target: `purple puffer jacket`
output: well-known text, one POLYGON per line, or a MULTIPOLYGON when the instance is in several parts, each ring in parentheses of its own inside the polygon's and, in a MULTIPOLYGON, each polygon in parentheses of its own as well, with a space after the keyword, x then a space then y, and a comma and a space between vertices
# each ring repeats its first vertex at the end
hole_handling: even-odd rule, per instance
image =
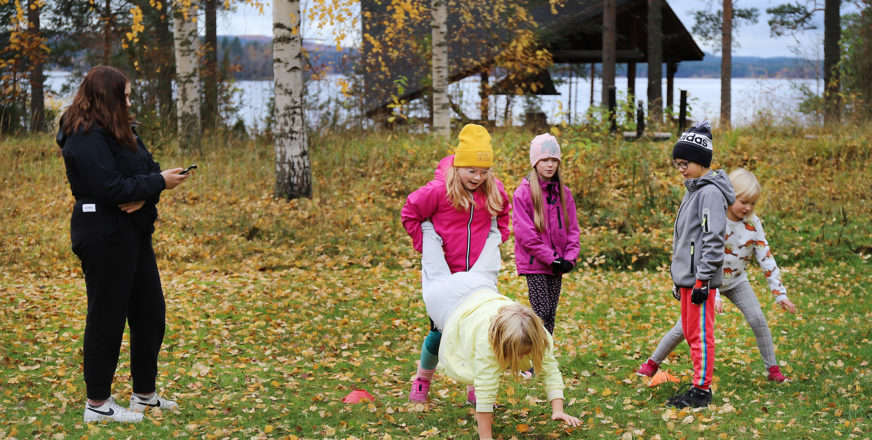
MULTIPOLYGON (((428 218, 432 221, 435 230, 442 239, 446 260, 452 273, 466 271, 474 265, 482 251, 491 227, 491 217, 486 207, 486 197, 482 191, 475 191, 474 196, 475 205, 469 212, 456 210, 448 199, 445 178, 448 167, 453 166, 454 155, 442 158, 435 172, 435 178, 408 196, 406 204, 402 207, 401 216, 403 225, 412 239, 414 247, 418 252, 422 252, 422 239, 421 222, 428 218)), ((502 182, 495 180, 503 200, 503 210, 497 215, 497 222, 503 241, 507 240, 511 232, 509 228, 509 213, 512 208, 502 182)))
POLYGON ((560 207, 557 182, 540 182, 546 219, 546 229, 542 234, 536 230, 534 222, 534 211, 529 180, 525 177, 514 193, 513 225, 515 237, 515 257, 518 274, 547 274, 556 275, 550 265, 558 257, 575 262, 580 250, 580 236, 574 200, 569 189, 564 185, 566 203, 566 219, 562 219, 563 213, 560 207))

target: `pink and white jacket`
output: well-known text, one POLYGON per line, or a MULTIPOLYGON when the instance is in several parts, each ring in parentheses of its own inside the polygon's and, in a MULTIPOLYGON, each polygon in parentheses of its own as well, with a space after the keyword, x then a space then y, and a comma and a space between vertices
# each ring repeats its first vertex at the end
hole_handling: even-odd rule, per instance
POLYGON ((558 182, 541 181, 540 185, 543 197, 543 205, 546 224, 545 231, 541 233, 537 231, 534 222, 534 211, 529 180, 525 177, 514 193, 513 225, 515 236, 515 258, 519 275, 532 274, 548 274, 555 275, 550 265, 557 257, 575 262, 580 250, 580 235, 574 200, 569 189, 564 184, 564 192, 567 205, 565 210, 566 218, 562 218, 563 214, 559 204, 558 182))
MULTIPOLYGON (((481 191, 475 191, 474 196, 475 205, 468 212, 456 210, 448 198, 445 178, 448 167, 453 166, 454 155, 442 158, 435 172, 435 178, 409 195, 401 211, 402 224, 412 239, 415 250, 422 252, 422 239, 421 222, 428 218, 432 221, 435 230, 442 239, 446 260, 452 273, 466 271, 474 265, 482 251, 490 230, 492 217, 486 207, 486 195, 481 191)), ((509 213, 512 207, 502 183, 496 179, 497 187, 503 199, 503 209, 497 216, 497 222, 503 242, 510 236, 509 222, 509 213)))

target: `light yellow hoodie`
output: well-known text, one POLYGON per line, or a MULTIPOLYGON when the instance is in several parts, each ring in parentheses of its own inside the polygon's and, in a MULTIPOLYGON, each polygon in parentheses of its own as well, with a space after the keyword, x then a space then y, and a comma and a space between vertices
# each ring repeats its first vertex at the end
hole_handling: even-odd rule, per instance
MULTIPOLYGON (((475 388, 477 412, 493 412, 493 406, 496 401, 500 378, 504 371, 499 367, 488 339, 488 330, 494 316, 496 316, 500 307, 515 303, 508 298, 489 288, 484 288, 473 293, 451 314, 443 331, 439 353, 439 365, 443 373, 464 384, 472 384, 475 388)), ((544 354, 542 361, 542 371, 536 371, 536 378, 542 378, 548 401, 558 398, 563 398, 564 383, 556 360, 553 355, 553 340, 549 333, 548 338, 549 347, 544 354)))

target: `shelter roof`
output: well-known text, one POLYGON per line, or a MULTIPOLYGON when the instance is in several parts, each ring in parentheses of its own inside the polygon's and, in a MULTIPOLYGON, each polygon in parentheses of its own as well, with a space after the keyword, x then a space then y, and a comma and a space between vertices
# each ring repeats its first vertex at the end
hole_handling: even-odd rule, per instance
MULTIPOLYGON (((364 34, 362 54, 365 88, 365 104, 368 112, 373 113, 397 99, 408 101, 422 96, 430 90, 430 62, 429 58, 430 26, 429 0, 405 0, 411 6, 401 11, 389 0, 361 0, 364 34)), ((449 59, 449 82, 455 82, 474 74, 491 69, 497 62, 497 57, 518 30, 507 28, 508 17, 513 11, 487 9, 500 2, 459 0, 449 2, 448 35, 449 59)), ((521 0, 516 3, 525 5, 536 25, 534 29, 539 46, 550 51, 554 63, 599 63, 602 59, 602 0, 585 0, 567 1, 561 6, 554 7, 546 0, 521 0)), ((647 0, 617 0, 617 34, 616 63, 646 62, 648 49, 647 38, 647 0)), ((668 3, 664 0, 662 26, 663 62, 702 61, 704 54, 668 3)))

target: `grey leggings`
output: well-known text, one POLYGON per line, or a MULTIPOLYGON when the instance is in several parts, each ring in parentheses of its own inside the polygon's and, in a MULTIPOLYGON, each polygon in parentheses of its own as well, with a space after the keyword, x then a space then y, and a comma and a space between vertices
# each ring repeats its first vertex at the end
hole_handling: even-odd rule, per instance
MULTIPOLYGON (((768 325, 757 298, 748 281, 744 280, 731 289, 720 291, 721 295, 727 298, 739 308, 754 332, 758 347, 766 369, 777 365, 772 338, 768 325)), ((659 364, 684 340, 680 319, 663 337, 650 359, 659 364)))

